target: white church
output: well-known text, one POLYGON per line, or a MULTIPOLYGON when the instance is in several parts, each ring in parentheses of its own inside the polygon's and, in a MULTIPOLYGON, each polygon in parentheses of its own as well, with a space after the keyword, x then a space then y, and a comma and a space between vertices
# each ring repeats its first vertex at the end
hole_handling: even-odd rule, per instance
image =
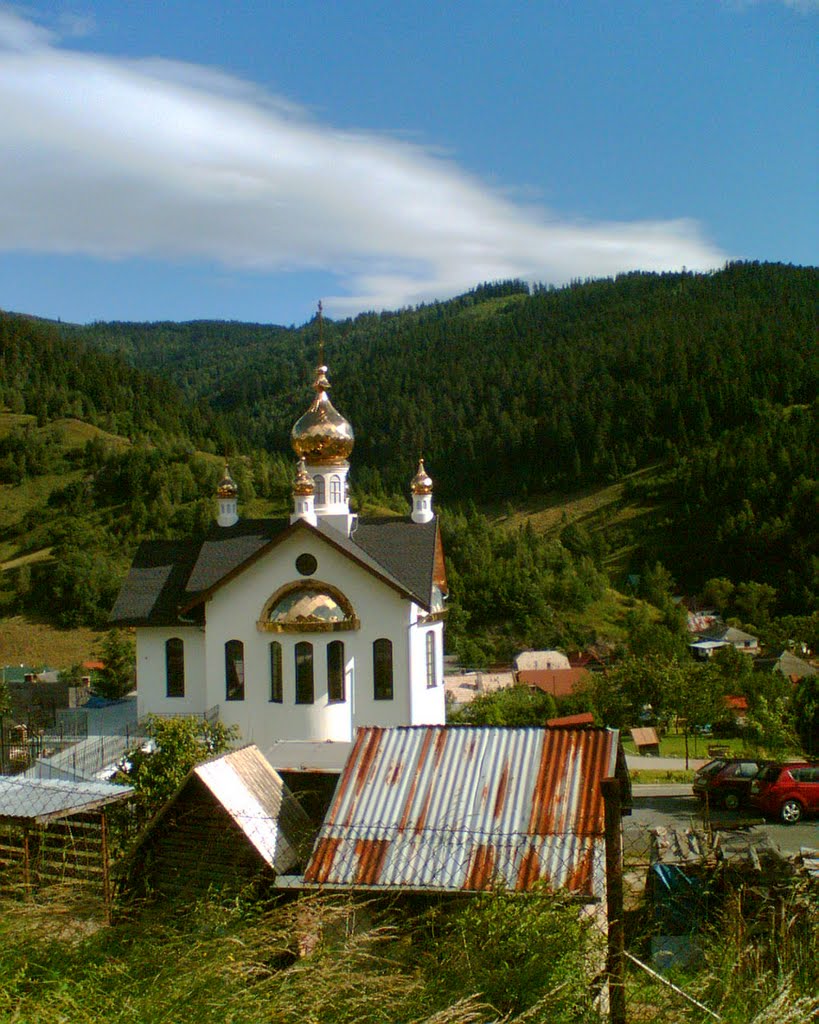
POLYGON ((138 716, 212 713, 239 730, 242 742, 254 742, 276 767, 331 769, 342 763, 357 726, 444 724, 443 645, 444 598, 447 590, 443 553, 437 519, 432 510, 432 483, 421 461, 411 483, 412 507, 409 517, 361 518, 350 512, 347 479, 354 438, 352 426, 332 407, 326 365, 316 367, 313 403, 291 430, 291 443, 298 459, 290 520, 244 520, 239 516, 238 490, 227 469, 217 488, 218 517, 210 533, 201 540, 144 542, 139 548, 111 615, 112 625, 136 627, 138 716))

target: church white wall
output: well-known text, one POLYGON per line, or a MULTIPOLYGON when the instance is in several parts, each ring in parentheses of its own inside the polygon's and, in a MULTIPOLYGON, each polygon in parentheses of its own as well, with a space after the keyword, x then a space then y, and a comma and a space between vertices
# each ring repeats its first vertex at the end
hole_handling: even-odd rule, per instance
POLYGON ((402 725, 412 721, 409 678, 410 648, 410 602, 316 536, 300 530, 216 592, 206 605, 206 704, 219 704, 222 721, 239 726, 242 739, 265 746, 280 739, 350 741, 356 725, 402 725), (315 555, 319 568, 309 579, 326 582, 342 591, 351 603, 361 623, 360 630, 296 634, 260 632, 256 624, 269 597, 283 585, 303 579, 295 568, 295 558, 304 552, 315 555), (372 643, 381 636, 393 641, 394 696, 392 701, 374 701, 372 643), (315 703, 311 705, 295 705, 295 643, 306 639, 314 648, 315 703), (333 639, 344 642, 348 684, 345 703, 330 704, 327 696, 326 647, 333 639), (224 643, 233 638, 244 643, 245 669, 245 700, 226 701, 224 657, 224 643), (282 704, 270 703, 269 643, 273 640, 282 644, 284 691, 282 704))
POLYGON ((148 714, 202 714, 210 705, 206 701, 205 634, 199 627, 176 627, 139 628, 136 632, 137 706, 137 717, 141 718, 148 714), (180 698, 166 698, 166 662, 165 647, 166 641, 175 637, 182 639, 184 644, 185 674, 185 696, 180 698))
POLYGON ((410 631, 411 645, 410 651, 411 667, 411 713, 410 724, 443 724, 445 720, 445 694, 443 680, 443 622, 438 622, 427 625, 418 624, 418 616, 422 618, 424 613, 415 607, 415 623, 410 631), (435 636, 435 675, 436 685, 430 688, 427 684, 427 635, 430 631, 435 636))

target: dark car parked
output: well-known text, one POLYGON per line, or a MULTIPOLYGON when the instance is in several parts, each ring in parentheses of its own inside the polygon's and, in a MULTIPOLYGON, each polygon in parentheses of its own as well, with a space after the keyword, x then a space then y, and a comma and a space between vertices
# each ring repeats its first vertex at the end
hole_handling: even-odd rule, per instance
POLYGON ((749 798, 752 782, 768 762, 751 758, 719 758, 709 762, 696 772, 693 783, 693 794, 703 801, 707 799, 711 806, 721 806, 733 810, 747 803, 749 798))
POLYGON ((766 816, 779 817, 784 824, 794 824, 808 814, 819 814, 819 765, 806 762, 792 762, 767 765, 760 773, 757 779, 752 782, 750 798, 752 805, 758 808, 766 816))

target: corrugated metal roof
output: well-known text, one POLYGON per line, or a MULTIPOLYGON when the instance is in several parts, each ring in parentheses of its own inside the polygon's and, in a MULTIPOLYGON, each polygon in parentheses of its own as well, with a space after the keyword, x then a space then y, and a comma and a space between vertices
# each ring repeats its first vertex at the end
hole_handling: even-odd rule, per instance
POLYGON ((133 794, 133 788, 104 782, 83 781, 79 782, 54 779, 32 779, 15 776, 0 778, 0 819, 13 820, 19 822, 43 823, 47 821, 94 810, 133 794))
POLYGON ((250 745, 199 765, 193 771, 224 808, 264 860, 278 872, 289 870, 299 859, 298 849, 310 827, 308 817, 287 789, 278 773, 271 767, 257 747, 250 745))
POLYGON ((603 895, 604 811, 599 781, 615 774, 620 734, 612 730, 421 726, 387 729, 374 727, 360 730, 305 872, 305 883, 441 890, 485 889, 499 882, 510 889, 527 890, 537 881, 587 896, 603 895))

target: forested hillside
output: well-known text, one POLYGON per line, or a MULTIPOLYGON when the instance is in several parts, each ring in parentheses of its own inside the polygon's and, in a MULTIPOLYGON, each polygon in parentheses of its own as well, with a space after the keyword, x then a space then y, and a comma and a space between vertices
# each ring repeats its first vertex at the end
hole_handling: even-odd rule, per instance
POLYGON ((223 433, 218 419, 205 404, 194 405, 183 400, 178 388, 161 376, 135 369, 119 356, 102 353, 85 342, 78 332, 61 333, 60 326, 26 317, 9 315, 0 311, 0 409, 5 408, 15 414, 34 415, 39 426, 60 418, 73 417, 126 437, 181 438, 203 444, 215 444, 223 433))
MULTIPOLYGON (((415 453, 422 448, 435 472, 437 492, 443 499, 512 499, 554 487, 614 479, 636 467, 719 438, 723 430, 753 422, 763 404, 811 403, 816 395, 819 372, 814 316, 819 289, 818 271, 778 265, 736 264, 716 274, 636 274, 554 290, 538 287, 531 295, 521 283, 482 287, 459 299, 392 314, 362 315, 353 320, 325 324, 326 349, 337 405, 357 428, 356 474, 376 472, 388 490, 403 488, 415 453)), ((290 426, 303 409, 311 368, 317 358, 316 322, 297 330, 211 323, 137 325, 97 324, 80 332, 91 343, 120 350, 137 365, 167 374, 192 396, 203 396, 231 416, 237 440, 274 451, 285 450, 290 426)))
MULTIPOLYGON (((816 606, 818 592, 816 403, 819 357, 814 320, 819 281, 816 269, 737 263, 716 274, 632 274, 557 290, 511 282, 482 286, 457 300, 323 325, 335 405, 353 422, 357 438, 351 482, 358 505, 403 508, 417 453, 422 450, 435 480, 437 506, 451 511, 444 520, 456 597, 451 634, 494 631, 506 645, 583 640, 590 630, 572 625, 605 591, 607 568, 617 567, 613 582, 660 561, 689 593, 714 576, 772 586, 774 613, 804 614, 816 606), (477 507, 527 513, 616 482, 619 496, 603 515, 567 520, 542 543, 530 531, 517 535, 477 517, 477 507), (475 588, 493 593, 493 622, 485 621, 488 605, 466 599, 475 588)), ((212 518, 211 497, 222 453, 229 453, 246 514, 264 514, 287 503, 292 467, 288 431, 307 404, 319 344, 316 320, 299 329, 230 323, 57 325, 0 314, 0 567, 0 606, 57 609, 64 622, 99 622, 137 541, 146 536, 175 536, 203 528, 212 518)))

